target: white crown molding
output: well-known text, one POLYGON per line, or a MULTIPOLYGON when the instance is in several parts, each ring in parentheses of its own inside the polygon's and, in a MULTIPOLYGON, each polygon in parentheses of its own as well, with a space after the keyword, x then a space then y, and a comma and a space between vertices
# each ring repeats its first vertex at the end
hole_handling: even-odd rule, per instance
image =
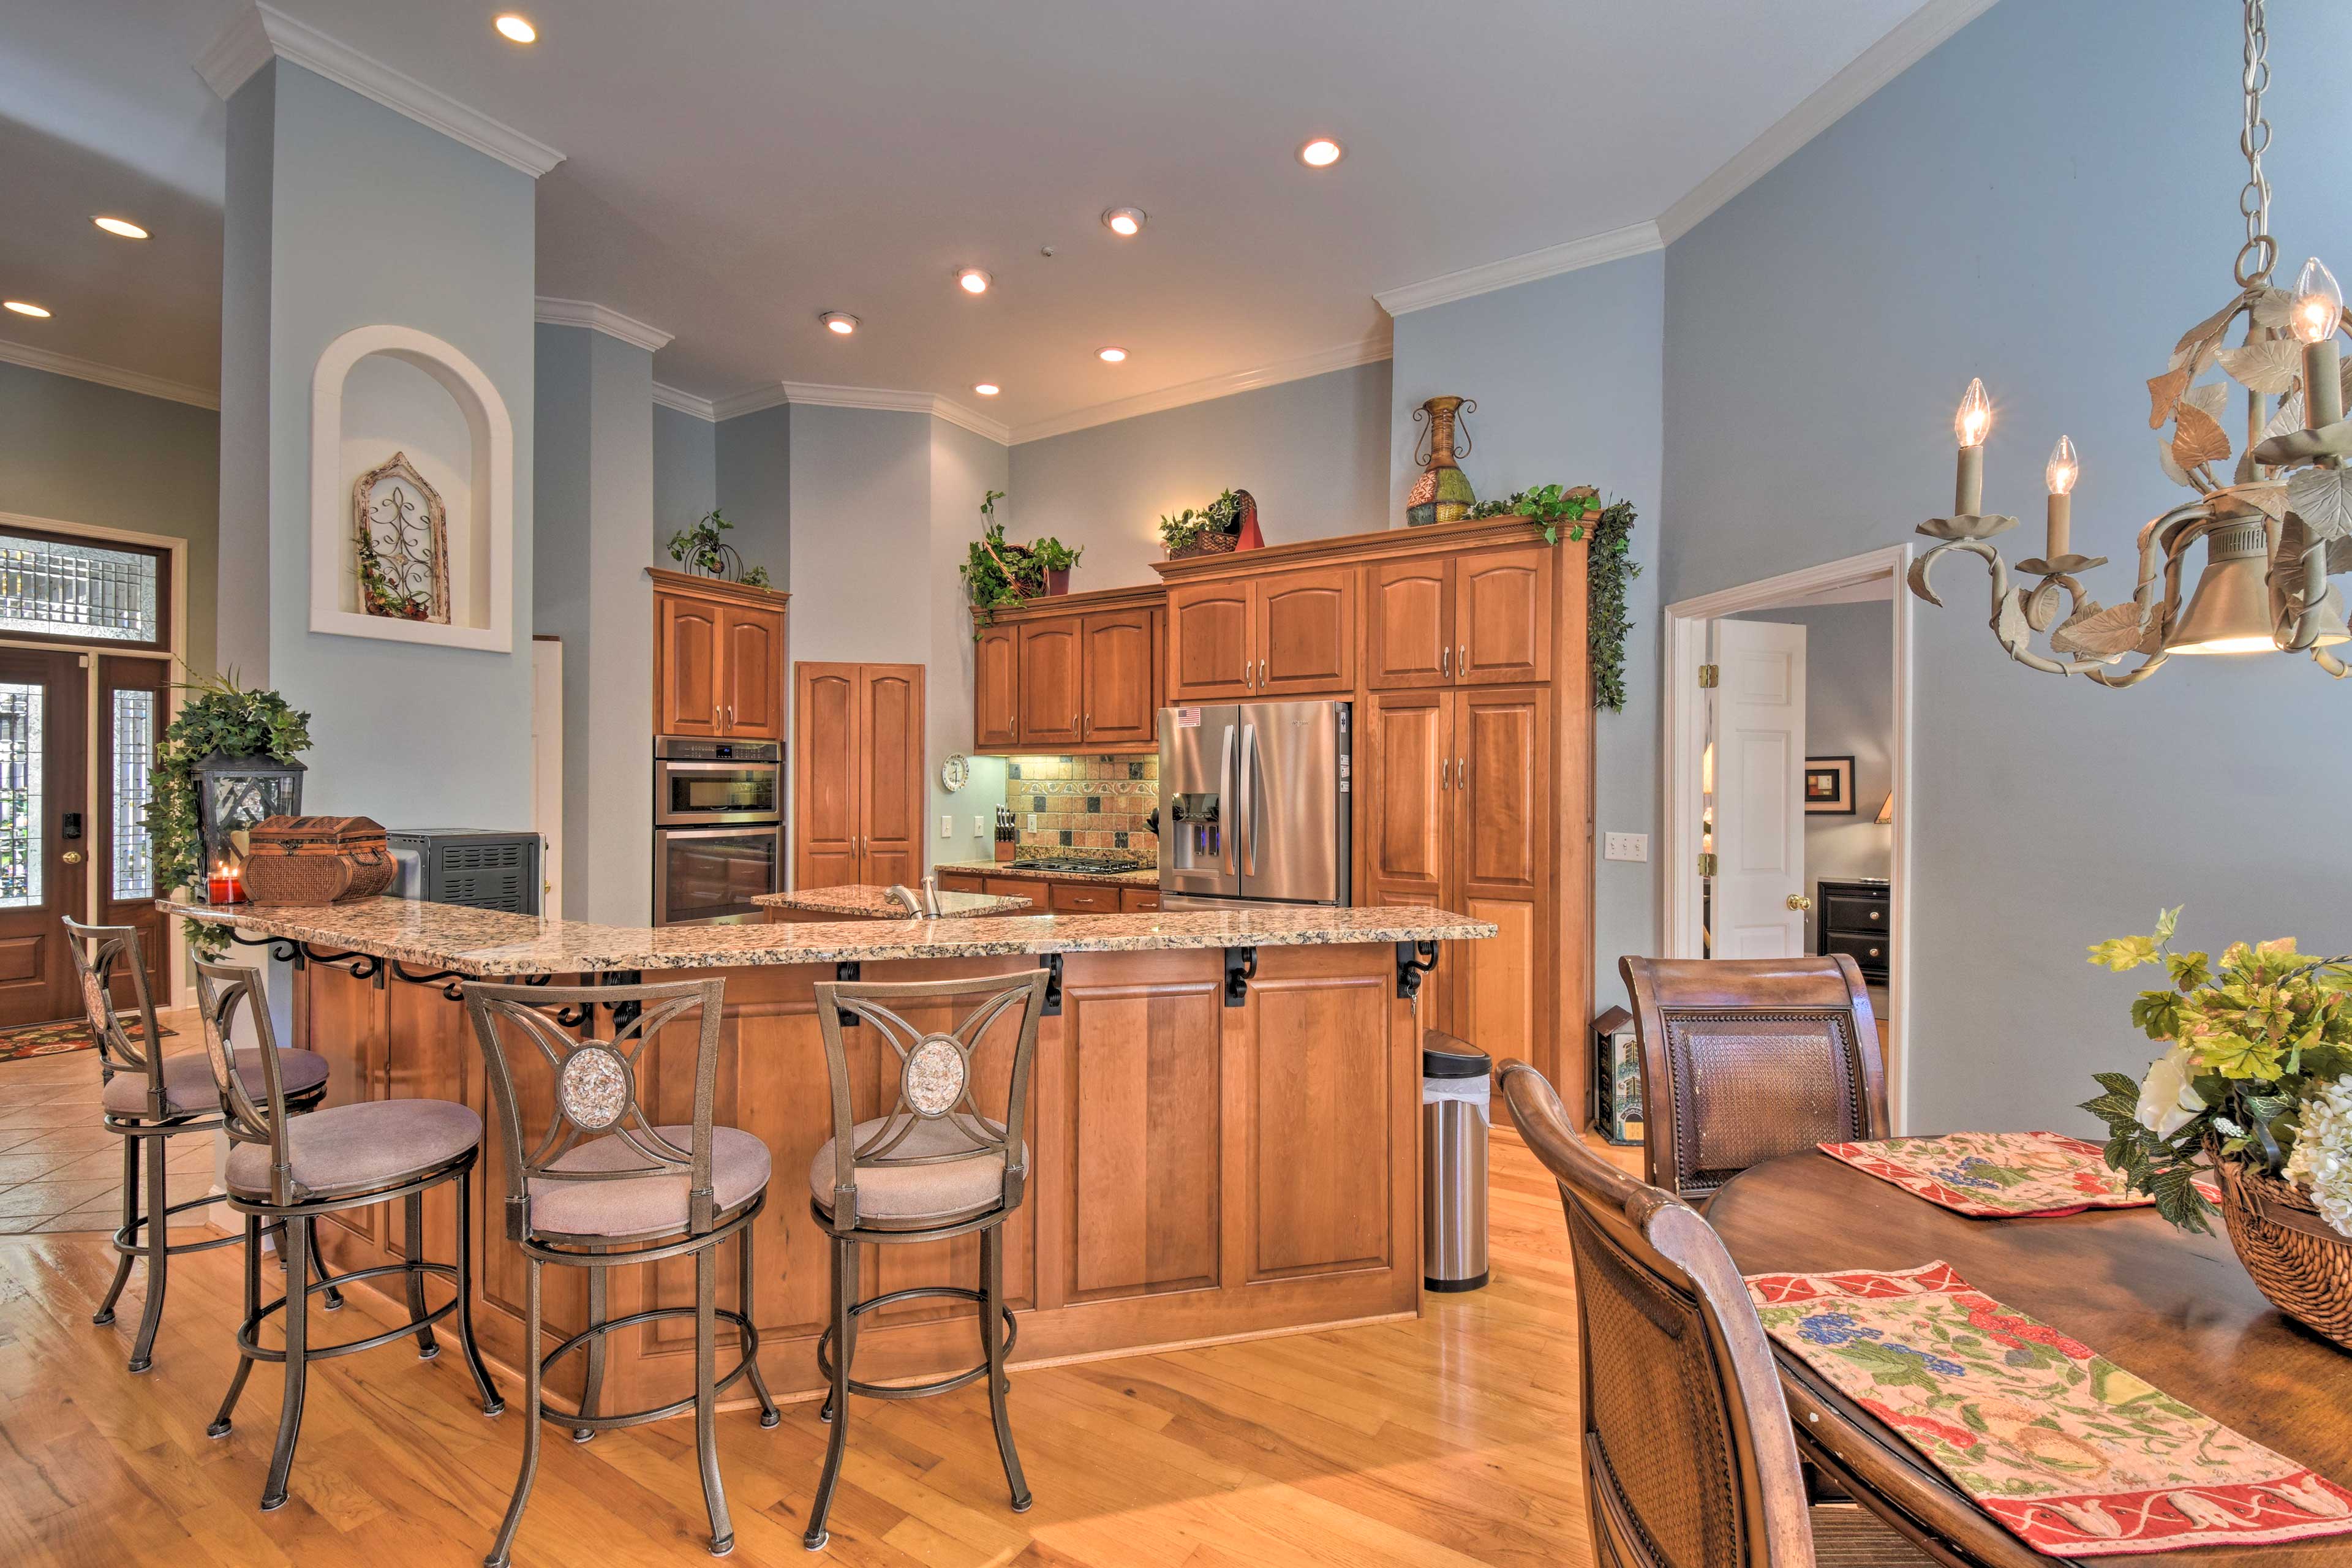
POLYGON ((1391 317, 1659 249, 1665 244, 1657 223, 1644 222, 1457 271, 1374 294, 1375 300, 1391 317))
POLYGON ((1665 244, 1673 243, 1990 8, 1996 0, 1929 0, 1674 204, 1658 218, 1656 226, 1665 244))
POLYGON ((717 414, 712 401, 656 382, 653 385, 652 396, 654 404, 709 422, 715 422, 717 414))
POLYGON ((563 160, 564 153, 500 122, 265 4, 255 3, 238 11, 194 63, 199 73, 220 98, 226 100, 273 57, 288 59, 536 178, 563 160))
POLYGON ((1358 342, 1254 369, 1216 375, 1060 415, 1013 428, 1010 444, 1022 444, 1101 425, 1231 395, 1237 393, 1388 360, 1393 355, 1392 343, 1358 342))
POLYGON ((80 359, 23 344, 0 341, 0 362, 103 384, 143 395, 181 403, 216 411, 221 405, 218 391, 80 359))
POLYGON ((596 302, 540 296, 535 300, 535 320, 541 323, 583 328, 594 331, 648 352, 656 353, 673 340, 673 334, 596 302))
POLYGON ((779 381, 707 401, 656 384, 656 402, 703 417, 722 421, 781 405, 793 405, 911 413, 939 418, 1003 446, 1010 444, 1010 427, 938 395, 903 390, 779 381))

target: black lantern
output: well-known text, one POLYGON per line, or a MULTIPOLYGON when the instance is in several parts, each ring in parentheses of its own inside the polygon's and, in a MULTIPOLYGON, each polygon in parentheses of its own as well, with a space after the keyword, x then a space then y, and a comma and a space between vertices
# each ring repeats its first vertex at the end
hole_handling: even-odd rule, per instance
POLYGON ((226 870, 240 874, 246 856, 233 837, 272 816, 300 816, 301 784, 307 766, 299 761, 282 761, 266 756, 232 756, 215 752, 195 764, 197 809, 205 861, 200 876, 206 880, 226 870))

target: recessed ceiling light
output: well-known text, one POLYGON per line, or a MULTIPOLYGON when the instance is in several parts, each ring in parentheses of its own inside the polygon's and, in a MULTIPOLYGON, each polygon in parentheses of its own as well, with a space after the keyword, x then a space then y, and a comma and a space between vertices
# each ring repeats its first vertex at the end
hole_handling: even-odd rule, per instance
POLYGON ((1322 168, 1334 164, 1343 157, 1345 150, 1341 143, 1331 138, 1319 137, 1308 141, 1300 147, 1297 156, 1301 162, 1310 167, 1322 168))
POLYGON ((104 216, 93 217, 93 223, 106 232, 127 238, 141 240, 150 237, 149 231, 141 226, 121 218, 104 216))
POLYGON ((846 336, 854 332, 860 323, 860 319, 854 315, 837 310, 830 310, 821 313, 819 319, 825 327, 835 333, 846 336))
POLYGON ((36 304, 14 300, 0 301, 7 310, 29 317, 45 319, 51 316, 51 311, 36 304))
POLYGON ((990 286, 992 279, 990 274, 979 268, 963 268, 956 275, 960 285, 966 292, 975 295, 983 294, 990 286))
POLYGON ((1097 350, 1097 357, 1106 363, 1116 363, 1124 362, 1128 356, 1128 351, 1121 347, 1107 346, 1097 350))
POLYGON ((1131 206, 1122 206, 1106 210, 1102 219, 1106 226, 1121 237, 1132 237, 1139 234, 1148 221, 1148 216, 1141 209, 1131 206))
POLYGON ((495 20, 494 26, 502 36, 518 44, 530 44, 536 40, 537 33, 532 24, 520 15, 509 13, 499 16, 495 20))
POLYGON ((1002 389, 995 384, 983 382, 974 385, 973 390, 977 395, 983 396, 996 396, 1002 389))

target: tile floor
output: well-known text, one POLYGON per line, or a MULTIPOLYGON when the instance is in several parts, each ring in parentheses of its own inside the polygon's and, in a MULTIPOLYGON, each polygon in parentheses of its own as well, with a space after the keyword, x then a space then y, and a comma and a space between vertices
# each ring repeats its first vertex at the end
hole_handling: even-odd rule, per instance
MULTIPOLYGON (((0 1236, 38 1232, 110 1231, 121 1224, 122 1140, 101 1124, 99 1060, 93 1049, 0 1063, 0 1236)), ((172 1203, 201 1195, 211 1187, 216 1134, 191 1134, 172 1140, 168 1152, 167 1196, 172 1203)), ((163 1023, 179 1033, 164 1042, 167 1052, 201 1049, 195 1017, 190 1014, 164 1016, 163 1023)))

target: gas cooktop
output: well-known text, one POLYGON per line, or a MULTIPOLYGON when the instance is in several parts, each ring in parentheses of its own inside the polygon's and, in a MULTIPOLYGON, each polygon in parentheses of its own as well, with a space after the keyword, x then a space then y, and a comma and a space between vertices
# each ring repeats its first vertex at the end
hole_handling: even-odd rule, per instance
POLYGON ((1104 859, 1051 857, 1015 858, 1007 868, 1013 870, 1039 870, 1075 873, 1098 872, 1107 875, 1126 873, 1146 868, 1149 863, 1139 859, 1104 859))

